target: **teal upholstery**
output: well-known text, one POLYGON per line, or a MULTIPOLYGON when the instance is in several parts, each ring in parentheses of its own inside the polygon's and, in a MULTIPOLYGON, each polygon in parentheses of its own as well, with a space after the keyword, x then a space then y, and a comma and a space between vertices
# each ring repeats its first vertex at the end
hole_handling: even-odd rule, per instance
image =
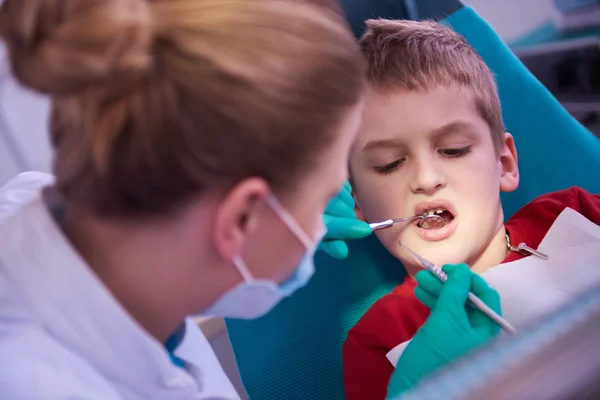
POLYGON ((522 206, 541 194, 566 188, 575 185, 594 193, 600 193, 600 180, 596 174, 600 174, 600 141, 570 115, 537 79, 529 72, 489 26, 471 8, 466 8, 445 19, 455 30, 465 36, 468 41, 481 55, 496 75, 505 123, 508 131, 514 135, 518 153, 521 182, 518 191, 501 195, 506 216, 510 216, 522 206))
MULTIPOLYGON (((310 284, 291 298, 285 300, 269 315, 254 321, 227 321, 227 327, 244 384, 252 400, 273 399, 343 399, 342 363, 341 348, 347 332, 373 302, 389 291, 402 280, 405 273, 401 264, 384 250, 372 236, 364 240, 350 243, 350 255, 346 261, 336 261, 323 254, 316 256, 317 272, 310 284)), ((600 142, 566 112, 550 94, 525 68, 484 21, 471 8, 463 8, 445 19, 453 28, 465 36, 480 53, 497 76, 506 125, 515 137, 519 153, 521 184, 518 191, 502 196, 507 217, 511 215, 521 206, 541 194, 577 185, 595 193, 600 193, 600 142)))

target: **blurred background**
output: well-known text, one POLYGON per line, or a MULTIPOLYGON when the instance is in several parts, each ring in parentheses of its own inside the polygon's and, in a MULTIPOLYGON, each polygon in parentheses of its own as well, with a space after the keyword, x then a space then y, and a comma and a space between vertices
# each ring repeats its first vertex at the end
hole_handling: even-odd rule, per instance
MULTIPOLYGON (((600 25, 600 0, 464 0, 466 4, 471 6, 489 22, 535 75, 540 79, 574 116, 596 134, 600 136, 600 49, 599 45, 600 25)), ((22 89, 15 82, 10 75, 4 48, 0 42, 0 186, 20 171, 31 170, 51 171, 51 151, 46 127, 49 108, 47 99, 22 89)), ((419 0, 378 0, 387 7, 403 7, 407 10, 419 0)), ((376 0, 341 0, 348 7, 353 7, 361 1, 371 2, 376 0)), ((437 0, 427 0, 433 4, 437 0)))

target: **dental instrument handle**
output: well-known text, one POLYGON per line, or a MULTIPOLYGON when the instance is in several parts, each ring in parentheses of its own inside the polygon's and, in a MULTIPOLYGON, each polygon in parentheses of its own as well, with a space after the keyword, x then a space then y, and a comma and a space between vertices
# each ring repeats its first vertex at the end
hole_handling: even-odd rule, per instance
POLYGON ((416 215, 414 216, 396 219, 389 219, 381 222, 371 223, 369 225, 373 231, 384 229, 391 227, 398 223, 411 221, 417 219, 425 219, 429 220, 434 219, 442 221, 442 218, 438 215, 416 215))
MULTIPOLYGON (((477 309, 483 313, 498 324, 505 331, 510 334, 514 334, 518 331, 506 320, 498 314, 493 310, 472 292, 468 293, 468 299, 471 306, 477 309)), ((426 268, 431 272, 442 282, 446 282, 448 276, 441 268, 434 264, 426 262, 426 268)))
POLYGON ((384 229, 390 227, 394 225, 394 221, 390 219, 385 221, 374 223, 370 223, 369 225, 373 232, 381 229, 384 229))
MULTIPOLYGON (((471 291, 468 296, 468 305, 476 308, 498 324, 503 329, 510 334, 515 334, 517 331, 512 325, 488 306, 479 298, 474 294, 471 291)), ((449 276, 440 267, 425 259, 413 251, 401 242, 399 243, 420 262, 426 269, 432 273, 444 284, 449 276)))
POLYGON ((398 223, 405 222, 416 219, 420 219, 424 217, 420 215, 416 215, 414 216, 396 219, 389 219, 385 221, 373 223, 370 223, 369 225, 373 231, 388 228, 398 223))
POLYGON ((478 297, 474 294, 471 291, 468 296, 469 302, 476 308, 498 324, 506 332, 510 334, 514 334, 518 331, 505 319, 498 314, 493 310, 478 297))

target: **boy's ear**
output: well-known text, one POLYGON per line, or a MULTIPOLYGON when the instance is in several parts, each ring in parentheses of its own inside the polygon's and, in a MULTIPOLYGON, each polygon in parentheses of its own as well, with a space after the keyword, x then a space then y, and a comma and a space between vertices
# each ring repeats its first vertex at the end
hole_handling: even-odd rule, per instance
POLYGON ((366 222, 366 220, 364 216, 361 211, 358 199, 353 189, 352 191, 352 195, 354 202, 354 210, 356 217, 358 220, 366 222))
POLYGON ((504 138, 504 144, 499 156, 499 161, 501 165, 500 190, 504 192, 511 192, 517 189, 519 184, 520 178, 518 166, 518 158, 513 136, 509 133, 505 133, 504 138))

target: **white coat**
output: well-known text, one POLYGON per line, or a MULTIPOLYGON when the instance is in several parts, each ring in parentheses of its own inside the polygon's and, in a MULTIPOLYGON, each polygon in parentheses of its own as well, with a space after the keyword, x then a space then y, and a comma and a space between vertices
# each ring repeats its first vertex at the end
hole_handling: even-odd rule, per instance
POLYGON ((42 197, 42 187, 53 183, 53 176, 39 173, 26 173, 19 176, 0 189, 0 366, 0 399, 23 400, 43 399, 48 400, 185 399, 240 399, 226 376, 208 342, 199 329, 191 320, 186 322, 186 334, 174 354, 185 361, 185 369, 173 365, 165 348, 137 324, 115 299, 72 247, 56 224, 42 197))

